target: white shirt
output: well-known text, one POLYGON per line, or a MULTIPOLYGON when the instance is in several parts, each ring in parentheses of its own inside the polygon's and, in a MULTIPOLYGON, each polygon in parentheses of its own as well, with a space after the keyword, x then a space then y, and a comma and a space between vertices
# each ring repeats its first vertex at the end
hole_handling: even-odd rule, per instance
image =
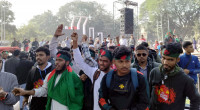
POLYGON ((61 47, 66 47, 66 43, 67 42, 63 41, 62 40, 61 47))
POLYGON ((99 44, 95 44, 95 49, 97 49, 102 45, 99 44))
POLYGON ((2 59, 2 67, 1 72, 5 72, 5 65, 6 59, 2 59))
MULTIPOLYGON (((73 50, 74 60, 84 72, 91 80, 93 84, 93 76, 95 72, 98 68, 96 67, 92 67, 85 63, 78 48, 74 49, 73 50)), ((105 74, 105 73, 101 71, 101 72, 98 78, 95 82, 93 94, 94 94, 94 103, 93 110, 101 110, 98 103, 99 98, 99 94, 98 89, 99 91, 101 81, 103 77, 105 74)))
POLYGON ((71 48, 71 39, 69 39, 65 41, 66 45, 66 47, 71 48))
POLYGON ((114 46, 116 45, 113 43, 109 43, 108 42, 107 47, 114 46))
MULTIPOLYGON (((48 85, 47 81, 49 74, 45 77, 45 79, 43 85, 43 86, 37 89, 35 89, 35 93, 34 97, 41 97, 47 95, 48 85)), ((62 104, 61 104, 55 100, 53 99, 52 98, 51 105, 51 110, 69 110, 68 107, 62 104)), ((62 74, 59 74, 56 79, 54 87, 56 84, 57 84, 60 79, 62 74)))
POLYGON ((49 48, 50 52, 50 56, 56 59, 56 55, 58 51, 57 49, 58 43, 58 37, 53 37, 50 43, 49 48))
POLYGON ((39 44, 40 47, 44 45, 45 43, 45 41, 41 41, 39 44))
POLYGON ((120 38, 120 45, 123 45, 128 46, 127 40, 122 38, 121 40, 120 38))

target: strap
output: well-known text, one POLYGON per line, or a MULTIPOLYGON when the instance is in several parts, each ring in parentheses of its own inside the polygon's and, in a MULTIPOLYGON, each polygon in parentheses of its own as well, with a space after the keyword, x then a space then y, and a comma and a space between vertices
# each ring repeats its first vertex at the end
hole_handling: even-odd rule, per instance
POLYGON ((101 72, 100 69, 97 69, 94 74, 93 77, 93 83, 91 89, 92 92, 94 88, 94 85, 99 76, 101 72))
POLYGON ((132 82, 134 86, 134 91, 136 91, 136 87, 137 88, 139 84, 138 83, 137 71, 136 68, 131 68, 131 76, 132 82))
POLYGON ((36 70, 36 67, 33 66, 30 72, 31 76, 31 80, 33 80, 36 70))
MULTIPOLYGON (((137 71, 135 68, 131 68, 131 76, 132 82, 134 86, 134 91, 136 91, 136 87, 137 88, 139 84, 138 85, 137 71)), ((107 75, 106 80, 106 84, 107 88, 110 88, 111 78, 112 80, 112 75, 114 70, 112 70, 108 72, 107 75)))
POLYGON ((112 75, 114 70, 112 70, 108 72, 107 75, 106 80, 106 84, 107 88, 110 88, 111 78, 112 80, 112 75))
POLYGON ((188 62, 183 69, 186 69, 189 65, 192 59, 192 54, 188 62))

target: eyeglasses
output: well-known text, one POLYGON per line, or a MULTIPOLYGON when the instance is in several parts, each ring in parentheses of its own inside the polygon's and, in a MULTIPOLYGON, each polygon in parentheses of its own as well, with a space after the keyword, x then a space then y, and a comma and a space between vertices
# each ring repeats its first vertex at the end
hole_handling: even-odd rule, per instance
POLYGON ((144 53, 140 54, 142 53, 140 53, 136 55, 139 57, 141 57, 141 55, 144 57, 148 54, 144 53))

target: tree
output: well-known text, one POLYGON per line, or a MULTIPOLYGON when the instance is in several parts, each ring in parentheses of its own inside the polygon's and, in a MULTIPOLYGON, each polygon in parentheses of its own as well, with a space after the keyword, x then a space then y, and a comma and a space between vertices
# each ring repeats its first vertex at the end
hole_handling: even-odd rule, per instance
POLYGON ((64 24, 69 26, 69 25, 71 21, 73 16, 87 16, 88 18, 89 14, 92 18, 88 23, 87 28, 90 26, 95 28, 96 32, 104 32, 104 35, 106 35, 114 33, 113 30, 113 20, 111 14, 109 13, 105 10, 103 5, 99 4, 96 2, 95 1, 91 2, 85 2, 78 0, 75 1, 70 3, 68 3, 66 4, 60 8, 58 14, 59 22, 63 23, 64 24))
MULTIPOLYGON (((194 33, 193 27, 195 26, 195 21, 197 21, 199 19, 200 15, 200 4, 199 0, 190 0, 192 1, 184 0, 147 0, 141 5, 140 12, 140 20, 144 21, 144 23, 148 22, 152 22, 150 24, 156 25, 159 20, 160 22, 162 17, 163 30, 163 34, 164 34, 168 31, 168 25, 169 23, 169 27, 172 32, 175 28, 176 32, 175 34, 176 34, 184 38, 186 36, 194 36, 195 31, 194 33), (145 19, 148 18, 148 19, 146 22, 145 19)), ((155 33, 157 32, 157 28, 151 28, 151 30, 155 33)))
POLYGON ((48 35, 53 35, 55 30, 58 25, 58 18, 55 16, 54 16, 52 12, 48 10, 48 11, 43 13, 40 15, 35 16, 28 22, 33 25, 34 25, 39 28, 39 30, 47 34, 48 35))
POLYGON ((54 34, 55 30, 58 25, 57 18, 58 17, 54 16, 52 12, 48 10, 48 11, 41 14, 42 15, 37 15, 32 18, 29 22, 28 25, 25 25, 18 29, 17 36, 21 38, 26 38, 31 39, 38 38, 39 40, 43 39, 47 39, 47 37, 52 36, 54 34))
MULTIPOLYGON (((16 26, 11 24, 15 20, 13 11, 9 9, 12 7, 12 4, 7 1, 0 1, 0 24, 5 24, 6 35, 6 39, 10 39, 12 37, 10 36, 14 36, 17 34, 15 33, 17 29, 16 30, 16 26)), ((2 31, 1 29, 0 31, 2 31)))
POLYGON ((40 38, 46 36, 47 36, 47 34, 39 30, 39 29, 36 25, 28 23, 30 24, 26 25, 25 25, 18 29, 17 34, 17 35, 19 39, 17 39, 21 41, 24 40, 26 38, 27 39, 36 38, 36 37, 40 38))

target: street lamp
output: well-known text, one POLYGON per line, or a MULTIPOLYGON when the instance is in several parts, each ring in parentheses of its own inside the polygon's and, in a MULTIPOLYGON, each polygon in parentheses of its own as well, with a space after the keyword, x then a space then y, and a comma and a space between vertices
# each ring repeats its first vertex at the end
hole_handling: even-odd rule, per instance
POLYGON ((5 8, 4 4, 1 4, 1 41, 4 40, 5 40, 5 22, 6 24, 5 17, 5 8), (3 13, 3 11, 4 11, 4 12, 3 13), (4 36, 4 37, 3 38, 3 36, 4 36))
POLYGON ((3 10, 2 12, 3 8, 3 5, 1 4, 2 5, 1 8, 1 42, 3 38, 3 10))
POLYGON ((5 34, 6 30, 5 32, 5 26, 6 22, 5 17, 5 10, 6 12, 5 7, 6 6, 2 5, 4 10, 4 41, 6 36, 5 34))

